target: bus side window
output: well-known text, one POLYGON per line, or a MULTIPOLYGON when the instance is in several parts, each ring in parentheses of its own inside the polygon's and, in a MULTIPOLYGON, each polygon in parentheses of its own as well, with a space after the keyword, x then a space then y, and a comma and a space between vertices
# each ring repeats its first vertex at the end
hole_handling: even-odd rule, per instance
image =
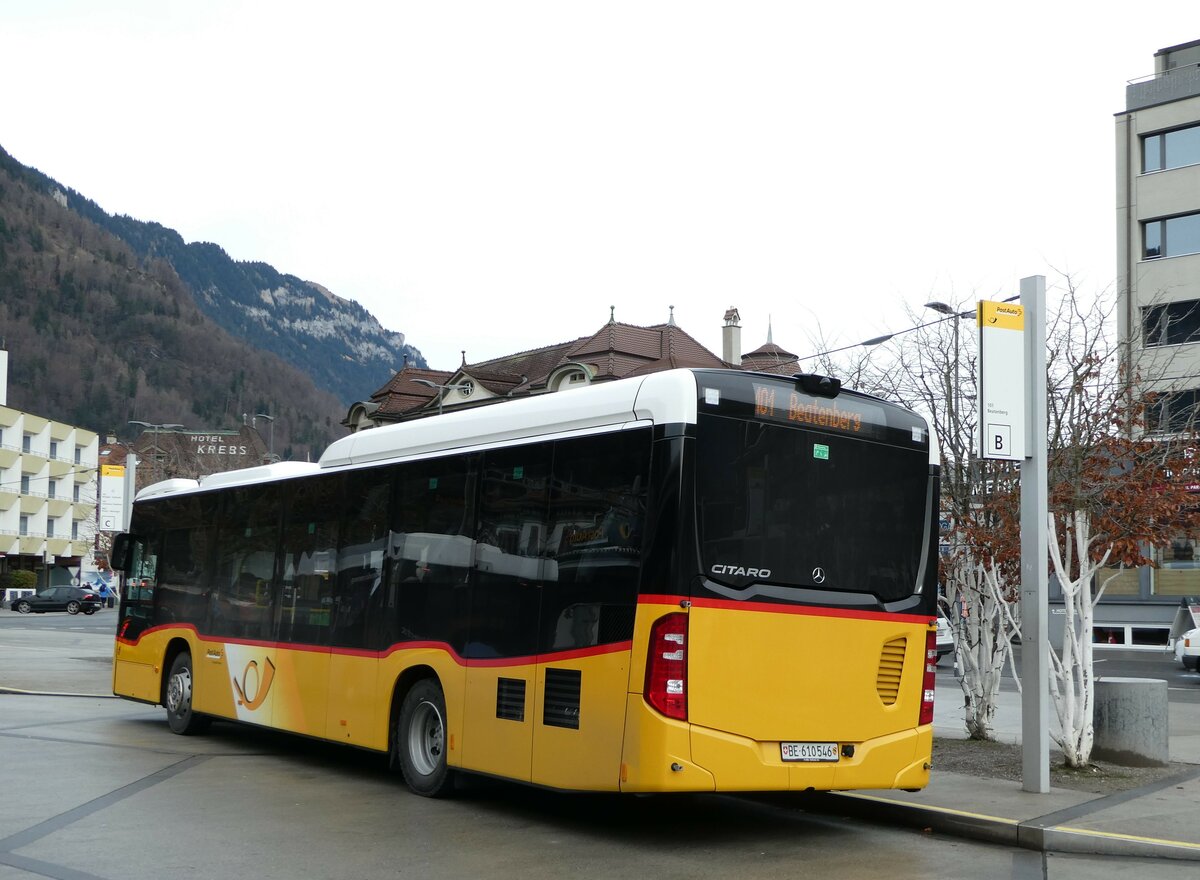
POLYGON ((559 441, 556 445, 548 527, 550 538, 546 551, 548 575, 543 595, 540 651, 567 650, 623 641, 632 637, 643 540, 650 439, 647 431, 630 431, 614 435, 559 441))
POLYGON ((550 444, 531 445, 492 450, 484 453, 475 554, 474 576, 470 593, 470 635, 464 656, 475 658, 527 656, 536 653, 540 587, 545 576, 544 540, 549 488, 550 444))
POLYGON ((281 641, 317 645, 328 645, 333 612, 338 540, 338 518, 341 507, 340 477, 323 477, 297 484, 285 506, 283 547, 287 548, 282 562, 278 615, 276 626, 277 636, 281 641))
POLYGON ((350 474, 346 481, 346 493, 343 503, 343 516, 340 523, 334 627, 331 640, 333 645, 345 647, 384 647, 367 644, 368 607, 375 614, 381 602, 384 554, 388 541, 388 509, 392 491, 392 469, 377 468, 350 474))
POLYGON ((475 490, 478 456, 450 456, 400 466, 390 527, 388 586, 375 645, 382 648, 399 641, 422 640, 444 641, 460 654, 465 648, 467 633, 468 585, 474 553, 475 490))
POLYGON ((279 535, 280 493, 276 485, 246 490, 236 490, 226 497, 217 544, 217 566, 209 597, 211 630, 214 635, 230 637, 259 638, 268 636, 273 618, 271 600, 271 585, 273 581, 277 543, 279 535))

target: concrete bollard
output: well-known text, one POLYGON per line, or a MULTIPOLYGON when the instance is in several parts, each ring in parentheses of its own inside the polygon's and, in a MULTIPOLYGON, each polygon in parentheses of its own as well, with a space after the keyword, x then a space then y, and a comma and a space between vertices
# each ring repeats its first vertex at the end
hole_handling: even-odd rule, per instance
POLYGON ((1117 677, 1096 679, 1093 721, 1094 733, 1092 756, 1126 766, 1161 766, 1169 763, 1168 711, 1168 688, 1165 680, 1117 677))

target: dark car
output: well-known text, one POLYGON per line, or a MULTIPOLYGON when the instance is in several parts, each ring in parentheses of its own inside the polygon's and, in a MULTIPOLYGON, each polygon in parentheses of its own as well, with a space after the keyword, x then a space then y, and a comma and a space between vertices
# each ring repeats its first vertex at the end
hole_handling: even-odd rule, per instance
POLYGON ((64 586, 50 588, 33 596, 24 596, 14 599, 10 604, 11 609, 21 613, 65 611, 73 615, 82 612, 89 615, 98 611, 103 603, 96 592, 77 587, 64 586))

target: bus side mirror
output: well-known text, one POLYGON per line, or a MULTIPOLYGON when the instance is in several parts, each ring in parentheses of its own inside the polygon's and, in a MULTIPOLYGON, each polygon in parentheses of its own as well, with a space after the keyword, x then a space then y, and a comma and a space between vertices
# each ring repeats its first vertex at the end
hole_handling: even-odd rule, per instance
POLYGON ((114 537, 109 558, 111 568, 129 574, 134 555, 133 551, 138 539, 129 533, 119 533, 114 537))

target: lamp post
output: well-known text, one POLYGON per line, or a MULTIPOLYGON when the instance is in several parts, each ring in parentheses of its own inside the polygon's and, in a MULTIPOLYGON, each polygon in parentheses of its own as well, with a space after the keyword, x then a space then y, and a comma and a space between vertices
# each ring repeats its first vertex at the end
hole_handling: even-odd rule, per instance
POLYGON ((440 416, 443 412, 443 403, 446 392, 450 390, 469 390, 474 388, 473 384, 469 383, 451 383, 439 384, 427 379, 416 378, 412 380, 414 383, 423 385, 438 390, 438 413, 440 416))
MULTIPOLYGON (((255 413, 254 419, 263 418, 268 420, 270 424, 269 439, 269 460, 273 462, 275 458, 273 451, 273 429, 275 417, 264 413, 255 413)), ((253 425, 256 429, 256 424, 253 425)))
MULTIPOLYGON (((136 420, 129 420, 127 424, 140 426, 146 429, 152 430, 153 434, 155 469, 156 476, 160 475, 161 462, 159 457, 160 451, 158 438, 160 430, 175 430, 182 429, 186 426, 174 423, 166 424, 154 424, 136 420)), ((164 468, 162 472, 166 472, 164 468)))

